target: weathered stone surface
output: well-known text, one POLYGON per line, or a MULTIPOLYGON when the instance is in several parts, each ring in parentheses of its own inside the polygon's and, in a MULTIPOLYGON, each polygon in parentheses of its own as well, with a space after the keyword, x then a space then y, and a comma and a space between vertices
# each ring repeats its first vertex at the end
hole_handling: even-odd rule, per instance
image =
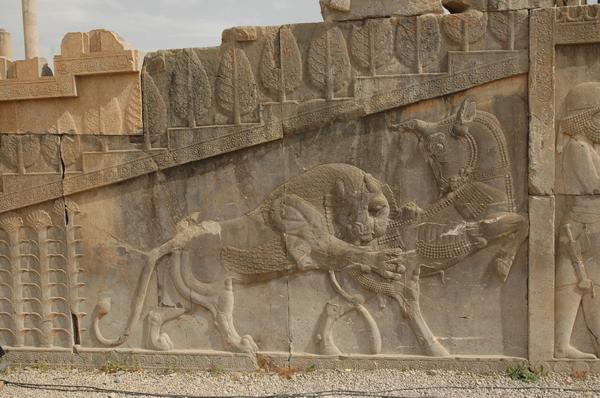
POLYGON ((137 54, 111 32, 67 33, 55 62, 55 77, 39 57, 19 62, 0 57, 0 176, 0 342, 15 360, 27 361, 34 349, 57 361, 77 361, 72 352, 96 362, 110 354, 149 366, 176 363, 185 368, 214 363, 237 369, 266 364, 318 362, 321 366, 406 366, 494 369, 525 360, 567 372, 584 359, 597 370, 597 274, 600 166, 598 148, 600 98, 598 6, 556 7, 545 1, 443 1, 452 14, 442 14, 440 2, 321 1, 327 22, 269 27, 237 27, 225 30, 220 48, 157 51, 147 55, 140 71, 137 54), (56 96, 39 84, 67 87, 56 96))
POLYGON ((555 280, 554 270, 555 246, 554 232, 555 228, 556 205, 554 196, 530 196, 529 203, 530 230, 529 247, 529 359, 537 363, 543 363, 554 356, 554 319, 555 310, 554 301, 548 298, 547 292, 554 290, 555 280))
POLYGON ((440 0, 385 0, 376 2, 369 0, 320 0, 323 18, 327 21, 342 21, 359 20, 367 18, 374 18, 389 17, 394 15, 403 16, 413 16, 431 13, 439 14, 443 13, 443 8, 440 0))

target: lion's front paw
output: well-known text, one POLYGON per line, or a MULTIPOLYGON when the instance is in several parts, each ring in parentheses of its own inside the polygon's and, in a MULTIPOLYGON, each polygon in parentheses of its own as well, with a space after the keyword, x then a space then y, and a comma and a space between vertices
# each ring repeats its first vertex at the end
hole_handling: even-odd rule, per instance
POLYGON ((376 273, 386 279, 400 280, 407 269, 403 264, 403 251, 399 249, 389 249, 370 253, 368 257, 369 261, 370 270, 376 273))

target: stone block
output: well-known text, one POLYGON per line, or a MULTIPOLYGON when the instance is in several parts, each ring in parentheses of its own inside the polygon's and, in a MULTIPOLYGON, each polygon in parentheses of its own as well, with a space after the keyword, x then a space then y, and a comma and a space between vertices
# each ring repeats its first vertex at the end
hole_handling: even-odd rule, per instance
POLYGON ((320 0, 323 18, 327 21, 344 21, 359 20, 367 18, 376 18, 389 17, 394 15, 403 16, 412 16, 433 13, 440 14, 444 12, 440 0, 386 0, 375 2, 368 0, 320 0))

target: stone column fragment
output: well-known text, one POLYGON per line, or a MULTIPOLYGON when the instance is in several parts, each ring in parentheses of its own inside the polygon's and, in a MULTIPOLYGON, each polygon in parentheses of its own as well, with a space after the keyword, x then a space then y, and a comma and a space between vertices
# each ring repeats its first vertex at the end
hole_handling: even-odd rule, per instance
POLYGON ((37 16, 37 8, 36 6, 37 0, 22 0, 23 25, 24 31, 25 54, 27 59, 35 58, 39 56, 39 40, 37 16))
POLYGON ((0 28, 0 57, 3 57, 12 60, 13 56, 12 46, 11 41, 11 37, 10 32, 9 32, 4 29, 0 28))

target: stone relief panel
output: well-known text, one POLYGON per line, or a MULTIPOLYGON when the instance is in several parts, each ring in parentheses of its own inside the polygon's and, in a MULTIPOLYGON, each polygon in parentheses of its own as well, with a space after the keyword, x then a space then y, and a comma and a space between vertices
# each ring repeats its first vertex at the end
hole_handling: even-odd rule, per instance
POLYGON ((90 282, 86 311, 92 315, 81 348, 147 349, 154 351, 219 351, 337 356, 342 354, 447 356, 491 354, 526 357, 527 305, 523 243, 527 236, 524 178, 515 172, 525 152, 526 104, 522 101, 527 79, 519 77, 494 83, 462 94, 306 132, 275 142, 164 172, 164 176, 135 179, 132 184, 74 196, 87 216, 89 273, 99 276, 90 282), (423 189, 411 189, 409 181, 423 180, 423 189))
MULTIPOLYGON (((371 12, 368 1, 321 1, 328 22, 270 27, 239 27, 224 31, 222 47, 159 51, 146 56, 139 83, 142 99, 111 92, 106 110, 135 109, 116 118, 101 110, 82 115, 60 114, 51 135, 28 130, 4 135, 0 144, 0 252, 0 305, 0 345, 15 349, 75 350, 80 353, 135 353, 141 355, 185 355, 301 358, 354 356, 367 358, 460 357, 528 358, 530 351, 527 239, 529 234, 527 161, 529 109, 527 105, 530 37, 529 16, 533 2, 411 1, 413 11, 385 12, 372 19, 351 17, 371 12), (127 127, 125 136, 104 136, 107 124, 139 126, 143 135, 127 127), (91 135, 74 134, 83 122, 95 127, 91 135), (143 128, 134 115, 143 110, 143 128), (442 3, 453 13, 445 16, 442 3)), ((566 200, 562 258, 576 260, 587 220, 580 225, 566 200)), ((563 62, 591 66, 579 83, 595 81, 594 55, 565 55, 563 62)), ((578 319, 571 345, 590 353, 578 319)), ((567 110, 565 126, 594 125, 567 110)), ((63 59, 74 75, 85 72, 85 63, 75 66, 63 59)), ((557 107, 563 110, 568 92, 557 92, 557 107)), ((593 277, 581 266, 582 283, 586 289, 593 277)), ((565 143, 582 135, 567 131, 565 143)), ((389 0, 390 7, 408 3, 389 0)), ((571 74, 567 65, 557 73, 571 74)), ((581 18, 595 22, 590 12, 581 18)), ((78 76, 83 90, 87 78, 78 76)))
POLYGON ((596 109, 598 105, 598 64, 593 54, 598 54, 598 5, 534 10, 531 24, 532 38, 532 80, 530 86, 530 101, 532 116, 530 135, 530 197, 532 217, 530 269, 530 326, 530 356, 537 361, 555 358, 557 366, 583 366, 587 369, 597 369, 597 325, 594 305, 596 286, 595 266, 596 260, 595 227, 598 210, 597 181, 596 109), (555 300, 551 302, 547 300, 549 292, 554 292, 555 300))

